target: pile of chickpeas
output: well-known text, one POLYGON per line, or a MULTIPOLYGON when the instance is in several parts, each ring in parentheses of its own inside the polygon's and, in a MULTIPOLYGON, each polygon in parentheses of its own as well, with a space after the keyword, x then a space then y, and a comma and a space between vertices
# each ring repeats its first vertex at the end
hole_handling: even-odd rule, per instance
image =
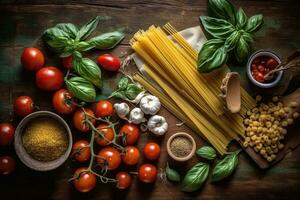
MULTIPOLYGON (((271 162, 275 160, 277 156, 278 152, 284 148, 284 144, 282 142, 287 132, 286 127, 293 124, 295 119, 299 117, 299 113, 294 111, 299 105, 295 102, 291 102, 289 106, 284 106, 280 101, 279 103, 279 98, 276 96, 272 98, 272 102, 266 103, 259 103, 257 107, 253 108, 251 111, 247 111, 246 116, 244 120, 245 130, 245 136, 243 144, 245 148, 250 146, 252 148, 269 162, 271 162)), ((257 96, 256 99, 257 102, 261 102, 262 98, 261 96, 257 96)))

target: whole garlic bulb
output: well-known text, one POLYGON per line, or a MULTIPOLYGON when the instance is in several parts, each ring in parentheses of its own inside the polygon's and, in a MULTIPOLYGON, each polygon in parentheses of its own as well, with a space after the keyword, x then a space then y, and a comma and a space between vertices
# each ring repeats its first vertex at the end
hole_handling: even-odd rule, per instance
POLYGON ((129 122, 136 124, 139 124, 147 120, 144 118, 144 114, 140 108, 135 108, 133 109, 132 109, 130 113, 129 122))
POLYGON ((148 121, 147 126, 150 131, 156 135, 161 136, 165 134, 168 129, 168 124, 163 116, 155 115, 151 117, 150 118, 148 121))
POLYGON ((128 105, 129 104, 122 102, 124 103, 116 103, 114 104, 114 108, 118 116, 123 119, 127 117, 125 116, 129 113, 130 109, 128 105))
POLYGON ((145 114, 155 115, 160 109, 161 108, 161 104, 159 100, 156 96, 151 95, 147 95, 143 97, 140 102, 140 107, 145 114))

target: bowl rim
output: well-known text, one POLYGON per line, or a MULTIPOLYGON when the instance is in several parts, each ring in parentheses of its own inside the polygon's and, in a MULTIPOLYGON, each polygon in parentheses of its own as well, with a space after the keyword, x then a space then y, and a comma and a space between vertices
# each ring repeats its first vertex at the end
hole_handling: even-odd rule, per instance
POLYGON ((21 120, 16 129, 14 139, 14 145, 16 153, 21 161, 28 167, 37 171, 48 171, 53 170, 57 168, 63 164, 68 158, 71 152, 73 141, 72 137, 72 133, 68 125, 64 119, 58 115, 52 112, 48 111, 37 111, 28 115, 21 120), (26 151, 23 145, 22 144, 22 136, 23 130, 26 126, 31 120, 42 116, 47 116, 52 118, 56 120, 63 125, 66 130, 66 132, 68 139, 68 146, 64 154, 58 158, 54 160, 46 162, 42 161, 39 161, 31 157, 26 151))
POLYGON ((167 152, 170 157, 177 161, 183 162, 188 160, 195 154, 196 148, 196 143, 193 137, 189 134, 185 132, 178 132, 174 134, 168 139, 167 144, 167 152), (173 154, 170 147, 171 142, 175 137, 179 137, 177 136, 182 136, 188 138, 192 143, 192 149, 191 151, 187 156, 183 157, 178 157, 173 154))
POLYGON ((251 73, 251 64, 255 58, 256 58, 259 56, 266 55, 270 56, 275 59, 279 64, 282 63, 280 56, 275 52, 269 49, 260 49, 251 54, 247 62, 247 75, 251 82, 258 86, 262 88, 270 88, 275 86, 279 83, 282 78, 283 75, 283 71, 278 72, 278 74, 276 78, 273 82, 267 83, 262 83, 255 80, 251 73))

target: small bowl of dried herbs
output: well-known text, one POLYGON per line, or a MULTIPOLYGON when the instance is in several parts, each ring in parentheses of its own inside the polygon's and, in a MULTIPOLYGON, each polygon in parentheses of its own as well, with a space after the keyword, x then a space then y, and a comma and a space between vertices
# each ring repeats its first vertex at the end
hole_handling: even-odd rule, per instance
POLYGON ((184 132, 179 132, 174 134, 168 139, 167 144, 167 149, 168 155, 172 158, 177 161, 183 162, 189 160, 195 153, 196 149, 196 145, 195 141, 192 136, 184 132))
POLYGON ((39 111, 31 114, 25 117, 19 124, 16 129, 15 134, 15 140, 14 144, 16 152, 21 161, 27 166, 32 169, 39 171, 47 171, 52 170, 62 165, 68 158, 72 148, 72 136, 71 131, 69 127, 63 118, 54 113, 47 111, 39 111))

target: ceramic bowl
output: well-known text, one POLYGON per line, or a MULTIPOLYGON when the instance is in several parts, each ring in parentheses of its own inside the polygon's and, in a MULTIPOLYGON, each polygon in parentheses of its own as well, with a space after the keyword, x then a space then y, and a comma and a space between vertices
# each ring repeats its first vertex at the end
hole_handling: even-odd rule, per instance
POLYGON ((271 88, 275 86, 279 83, 283 76, 283 71, 281 71, 277 72, 276 78, 271 82, 266 83, 262 83, 255 80, 251 73, 251 65, 254 59, 261 56, 269 56, 273 58, 280 64, 281 62, 280 57, 274 52, 270 50, 266 49, 262 49, 253 53, 249 58, 248 62, 247 63, 247 75, 250 81, 257 86, 263 88, 271 88))
POLYGON ((30 114, 24 118, 23 119, 19 124, 16 129, 14 139, 14 145, 16 152, 16 153, 21 161, 28 167, 35 170, 40 171, 49 171, 54 169, 62 165, 68 158, 70 154, 72 147, 72 136, 71 131, 68 125, 64 120, 63 118, 52 112, 46 111, 39 111, 30 114), (40 118, 38 117, 47 117, 52 118, 62 125, 65 128, 68 140, 68 146, 64 154, 55 160, 47 162, 41 161, 39 161, 33 158, 28 154, 23 146, 22 139, 23 130, 26 128, 27 124, 36 118, 40 118))
POLYGON ((179 132, 174 134, 168 139, 167 144, 167 152, 170 157, 176 161, 183 162, 189 160, 195 154, 196 148, 196 144, 194 138, 190 135, 184 132, 179 132), (184 137, 191 141, 192 145, 192 149, 190 153, 187 156, 183 157, 178 157, 172 153, 170 146, 173 139, 180 136, 180 137, 184 137))

